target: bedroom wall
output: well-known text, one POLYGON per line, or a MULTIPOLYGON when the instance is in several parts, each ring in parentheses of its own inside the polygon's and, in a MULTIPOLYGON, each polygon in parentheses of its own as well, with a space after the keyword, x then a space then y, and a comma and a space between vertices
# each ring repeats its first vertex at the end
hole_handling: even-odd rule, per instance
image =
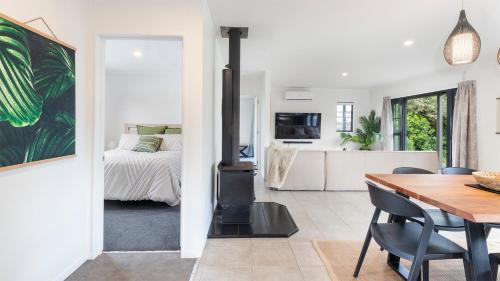
POLYGON ((354 128, 358 128, 358 121, 360 116, 367 115, 372 108, 370 101, 370 93, 368 90, 348 89, 337 89, 315 88, 309 89, 313 96, 313 101, 285 101, 285 95, 286 88, 273 87, 271 90, 271 117, 270 115, 271 140, 279 144, 283 141, 274 139, 275 133, 275 112, 303 112, 322 113, 321 135, 321 139, 317 140, 311 140, 314 144, 295 144, 289 145, 307 149, 314 149, 318 148, 333 149, 341 149, 340 144, 340 133, 336 133, 336 106, 337 102, 354 102, 354 108, 353 116, 354 120, 354 128))
MULTIPOLYGON (((91 86, 88 47, 86 43, 88 24, 88 5, 86 1, 76 0, 1 0, 0 5, 0 12, 20 21, 25 21, 42 16, 61 40, 76 47, 76 149, 77 157, 0 173, 0 229, 0 280, 17 281, 63 280, 89 257, 90 241, 90 208, 92 128, 92 100, 90 92, 91 86)), ((44 32, 50 33, 44 25, 38 22, 31 25, 44 32)))
MULTIPOLYGON (((181 90, 182 78, 181 71, 158 72, 156 71, 135 71, 131 72, 123 71, 112 71, 106 70, 106 116, 105 141, 106 149, 111 149, 115 148, 119 141, 125 123, 164 124, 181 124, 182 116, 182 95, 181 90), (115 143, 114 147, 110 146, 111 141, 115 143)), ((181 54, 181 50, 179 50, 179 61, 181 54)))
MULTIPOLYGON (((214 70, 211 66, 211 58, 214 54, 210 42, 211 36, 204 38, 204 34, 212 23, 208 18, 208 11, 204 0, 144 0, 139 3, 134 0, 121 0, 119 6, 115 0, 93 0, 92 18, 93 28, 91 44, 99 53, 99 36, 145 36, 179 36, 183 41, 182 100, 183 141, 182 186, 181 223, 181 253, 183 257, 199 257, 202 252, 211 218, 211 196, 213 188, 213 173, 214 169, 213 138, 213 85, 208 75, 214 70)), ((99 159, 100 152, 96 151, 94 171, 102 171, 102 163, 99 159)), ((102 243, 93 240, 93 255, 97 254, 102 243)), ((97 181, 93 193, 99 198, 102 188, 97 181)), ((100 212, 99 202, 95 202, 94 211, 100 212)), ((100 223, 97 219, 93 225, 98 228, 100 223)), ((96 139, 96 146, 102 146, 96 139)))

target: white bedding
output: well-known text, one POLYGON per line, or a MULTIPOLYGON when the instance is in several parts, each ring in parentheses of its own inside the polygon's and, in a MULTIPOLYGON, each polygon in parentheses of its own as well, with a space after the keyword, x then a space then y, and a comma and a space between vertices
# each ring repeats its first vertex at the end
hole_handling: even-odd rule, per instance
POLYGON ((160 151, 153 153, 136 152, 128 150, 118 150, 105 151, 105 169, 104 173, 105 183, 105 199, 110 200, 120 200, 124 201, 137 200, 150 200, 164 202, 172 206, 180 204, 181 186, 181 162, 182 152, 178 151, 160 151))

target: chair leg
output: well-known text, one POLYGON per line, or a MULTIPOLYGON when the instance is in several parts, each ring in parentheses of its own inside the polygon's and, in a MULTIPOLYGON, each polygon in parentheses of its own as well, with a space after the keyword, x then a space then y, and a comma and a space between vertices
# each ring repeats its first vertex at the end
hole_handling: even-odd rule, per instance
POLYGON ((486 240, 488 238, 491 231, 491 227, 489 226, 485 226, 485 232, 486 240))
POLYGON ((471 270, 470 265, 466 258, 463 259, 463 260, 465 276, 466 277, 466 281, 471 281, 471 270))
POLYGON ((498 268, 498 263, 492 258, 490 258, 490 262, 492 275, 492 279, 493 281, 497 280, 498 268))
MULTIPOLYGON (((393 214, 389 214, 388 218, 387 223, 392 223, 393 221, 393 214)), ((380 247, 380 251, 384 251, 384 248, 382 247, 380 247)))
POLYGON ((372 238, 371 231, 370 229, 369 229, 366 236, 360 255, 356 266, 355 271, 353 275, 356 279, 358 277, 361 267, 365 257, 370 244, 372 238))
MULTIPOLYGON (((409 272, 407 281, 415 281, 420 280, 421 275, 422 271, 421 270, 424 264, 423 255, 418 255, 417 253, 417 255, 413 261, 410 269, 409 272)), ((424 275, 424 279, 425 281, 425 277, 424 275)))
POLYGON ((429 281, 429 261, 427 260, 428 261, 424 261, 422 265, 422 277, 423 281, 429 281))

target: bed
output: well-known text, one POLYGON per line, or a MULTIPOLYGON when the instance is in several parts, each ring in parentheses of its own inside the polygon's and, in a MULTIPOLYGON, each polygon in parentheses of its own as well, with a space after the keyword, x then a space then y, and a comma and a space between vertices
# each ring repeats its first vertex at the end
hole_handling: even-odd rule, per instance
MULTIPOLYGON (((160 151, 154 153, 136 152, 131 150, 139 137, 135 131, 136 125, 126 124, 119 147, 105 152, 104 177, 105 181, 104 186, 104 196, 106 200, 136 201, 137 200, 148 200, 164 202, 171 206, 180 204, 181 188, 182 135, 157 135, 164 138, 160 151)), ((180 128, 180 125, 167 125, 171 128, 180 128)))

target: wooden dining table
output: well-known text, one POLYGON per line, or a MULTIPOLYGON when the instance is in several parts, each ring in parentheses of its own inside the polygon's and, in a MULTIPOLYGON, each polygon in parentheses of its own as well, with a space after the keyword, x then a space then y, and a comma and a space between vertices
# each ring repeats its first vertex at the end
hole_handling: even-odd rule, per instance
MULTIPOLYGON (((413 198, 455 215, 463 218, 465 222, 465 228, 468 253, 470 259, 471 275, 472 280, 477 281, 492 281, 490 265, 488 255, 488 250, 486 241, 485 224, 490 223, 500 223, 500 194, 487 191, 467 186, 465 184, 476 184, 475 178, 469 175, 417 175, 385 174, 365 174, 366 178, 376 183, 395 190, 399 194, 406 197, 413 198)), ((405 272, 405 268, 399 264, 399 257, 389 254, 388 263, 391 267, 399 273, 404 276, 405 272)), ((400 220, 400 224, 405 222, 400 220)))

